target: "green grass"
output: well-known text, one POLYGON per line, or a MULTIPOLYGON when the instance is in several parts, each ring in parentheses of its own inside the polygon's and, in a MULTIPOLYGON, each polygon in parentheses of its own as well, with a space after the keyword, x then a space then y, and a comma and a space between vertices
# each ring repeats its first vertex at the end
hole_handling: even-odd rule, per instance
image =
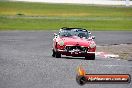
POLYGON ((15 2, 0 2, 0 30, 47 30, 53 30, 58 29, 65 26, 68 27, 81 27, 86 28, 90 30, 127 30, 132 31, 132 8, 130 7, 128 8, 120 6, 121 7, 105 6, 93 6, 85 5, 57 4, 35 3, 15 2))

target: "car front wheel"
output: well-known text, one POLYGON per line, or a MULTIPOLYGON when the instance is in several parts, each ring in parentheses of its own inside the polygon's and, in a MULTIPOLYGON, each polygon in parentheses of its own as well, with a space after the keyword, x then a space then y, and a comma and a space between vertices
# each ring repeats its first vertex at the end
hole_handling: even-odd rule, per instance
POLYGON ((55 57, 56 55, 56 53, 53 49, 52 51, 52 57, 55 57))
POLYGON ((57 52, 56 51, 55 57, 57 58, 61 58, 61 53, 57 52))
POLYGON ((87 56, 85 56, 86 61, 87 60, 95 60, 95 54, 91 54, 87 56))

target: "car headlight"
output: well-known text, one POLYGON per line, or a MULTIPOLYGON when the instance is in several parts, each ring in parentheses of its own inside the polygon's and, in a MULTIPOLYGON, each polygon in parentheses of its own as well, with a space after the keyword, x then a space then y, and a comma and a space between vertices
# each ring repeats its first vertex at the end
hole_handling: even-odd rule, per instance
POLYGON ((65 45, 64 44, 64 41, 60 41, 57 43, 61 46, 65 45))
POLYGON ((93 48, 97 45, 95 43, 91 43, 90 46, 90 48, 93 48))

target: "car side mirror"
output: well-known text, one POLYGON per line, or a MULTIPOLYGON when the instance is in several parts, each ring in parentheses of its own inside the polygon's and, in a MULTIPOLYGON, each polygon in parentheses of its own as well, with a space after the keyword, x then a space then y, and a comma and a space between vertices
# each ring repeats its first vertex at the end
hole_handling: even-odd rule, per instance
POLYGON ((88 31, 89 35, 91 35, 91 33, 92 32, 88 31))
POLYGON ((92 39, 95 39, 95 36, 91 36, 92 39))
POLYGON ((55 32, 54 35, 54 37, 57 37, 58 36, 55 32))

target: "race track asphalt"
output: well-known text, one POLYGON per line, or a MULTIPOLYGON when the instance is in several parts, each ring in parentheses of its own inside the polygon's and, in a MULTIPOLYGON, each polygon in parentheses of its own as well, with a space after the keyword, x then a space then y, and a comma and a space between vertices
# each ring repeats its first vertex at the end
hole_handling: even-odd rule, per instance
MULTIPOLYGON (((100 74, 115 74, 113 73, 120 74, 128 74, 132 75, 132 61, 120 60, 109 58, 96 57, 96 60, 93 61, 85 60, 82 58, 75 58, 67 57, 63 56, 62 58, 53 58, 51 55, 51 50, 53 34, 53 33, 57 31, 1 31, 0 34, 0 88, 83 88, 132 88, 132 82, 128 84, 87 84, 83 86, 78 85, 75 78, 76 78, 76 70, 79 65, 81 65, 86 69, 88 73, 95 74, 99 73, 100 74)), ((104 45, 132 43, 132 32, 112 32, 114 31, 101 32, 95 31, 97 32, 92 32, 96 37, 95 42, 96 40, 97 45, 104 45)))

